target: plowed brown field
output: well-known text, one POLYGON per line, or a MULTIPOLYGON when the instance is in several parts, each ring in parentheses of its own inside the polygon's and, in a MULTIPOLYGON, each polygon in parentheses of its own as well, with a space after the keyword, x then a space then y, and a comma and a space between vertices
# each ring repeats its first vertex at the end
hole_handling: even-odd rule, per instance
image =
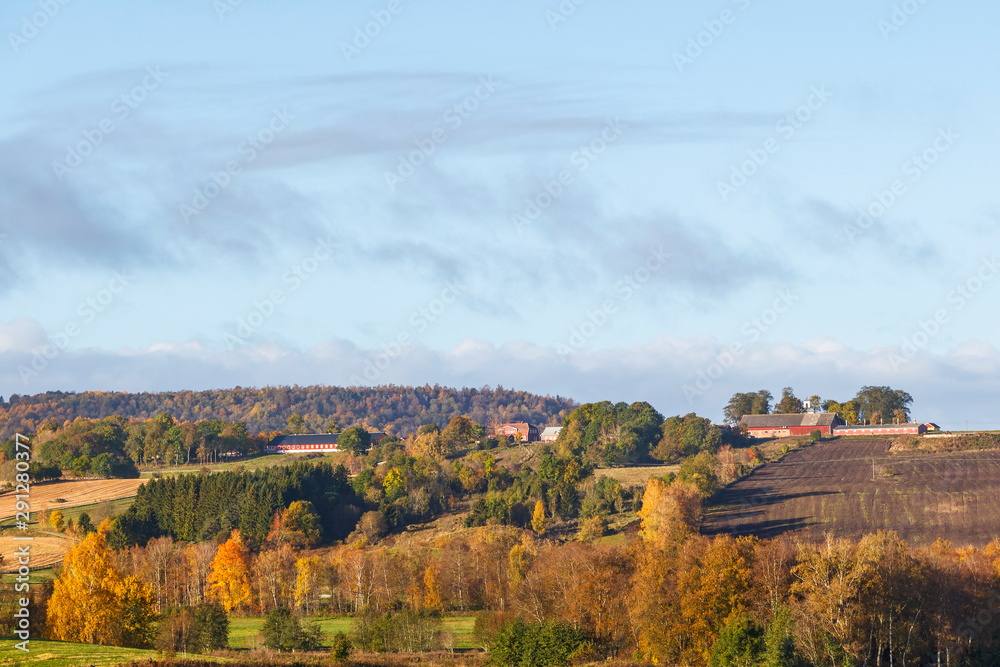
POLYGON ((701 532, 709 534, 727 533, 768 537, 789 533, 806 540, 819 541, 827 531, 838 537, 856 537, 879 530, 894 530, 913 545, 925 545, 940 537, 959 545, 983 545, 1000 535, 1000 451, 965 451, 927 454, 891 453, 889 440, 865 439, 845 439, 819 443, 787 455, 781 462, 767 464, 717 494, 706 509, 701 532))

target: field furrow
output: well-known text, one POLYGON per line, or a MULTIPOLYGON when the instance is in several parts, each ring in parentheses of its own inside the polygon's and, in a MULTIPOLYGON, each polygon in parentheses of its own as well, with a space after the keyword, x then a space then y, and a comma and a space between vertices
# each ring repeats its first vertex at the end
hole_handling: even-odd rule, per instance
POLYGON ((867 439, 837 439, 792 452, 780 462, 765 465, 742 480, 718 492, 706 509, 702 529, 705 534, 727 533, 768 537, 789 533, 801 539, 819 541, 828 532, 838 536, 855 538, 879 530, 894 530, 913 544, 927 544, 941 537, 959 545, 983 545, 1000 535, 1000 451, 964 451, 920 454, 891 452, 889 440, 867 439))

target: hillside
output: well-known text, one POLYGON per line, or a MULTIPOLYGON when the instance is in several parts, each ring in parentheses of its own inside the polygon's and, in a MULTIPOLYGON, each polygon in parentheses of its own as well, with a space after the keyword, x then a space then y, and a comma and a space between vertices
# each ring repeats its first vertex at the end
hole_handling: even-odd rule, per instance
POLYGON ((748 534, 768 538, 787 533, 811 541, 821 540, 827 531, 838 537, 856 538, 880 530, 893 530, 913 545, 927 545, 941 537, 958 545, 983 546, 1000 534, 1000 450, 927 452, 892 450, 893 440, 860 438, 826 441, 788 454, 780 461, 766 464, 742 480, 718 492, 706 509, 701 531, 707 534, 748 534))
POLYGON ((0 438, 10 438, 15 431, 34 432, 50 417, 60 424, 78 417, 97 418, 118 415, 131 419, 148 419, 167 412, 177 420, 191 422, 207 419, 244 422, 251 433, 282 430, 293 413, 302 415, 311 429, 321 433, 332 419, 344 427, 360 423, 402 436, 413 432, 422 425, 435 422, 443 427, 453 417, 465 414, 478 423, 487 424, 493 421, 529 421, 541 426, 558 424, 575 406, 573 399, 538 395, 504 388, 458 389, 437 386, 409 387, 391 386, 375 387, 332 387, 328 386, 244 388, 240 387, 224 390, 144 393, 106 392, 51 392, 30 396, 12 395, 8 401, 0 400, 0 438))

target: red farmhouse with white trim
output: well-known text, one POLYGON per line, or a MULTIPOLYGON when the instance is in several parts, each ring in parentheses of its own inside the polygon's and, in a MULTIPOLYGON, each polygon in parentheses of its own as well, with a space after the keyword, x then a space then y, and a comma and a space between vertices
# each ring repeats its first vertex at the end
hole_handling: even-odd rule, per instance
MULTIPOLYGON (((279 435, 272 439, 266 446, 266 453, 290 453, 335 452, 339 451, 337 444, 339 433, 331 434, 279 435)), ((372 444, 377 444, 385 435, 384 433, 370 433, 372 444)))

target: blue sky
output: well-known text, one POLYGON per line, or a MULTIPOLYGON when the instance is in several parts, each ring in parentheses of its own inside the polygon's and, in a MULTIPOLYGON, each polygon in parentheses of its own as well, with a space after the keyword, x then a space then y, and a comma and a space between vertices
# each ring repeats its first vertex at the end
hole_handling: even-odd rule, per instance
POLYGON ((9 1, 0 6, 0 72, 5 99, 0 113, 0 394, 50 390, 152 390, 280 384, 499 384, 588 400, 649 400, 666 415, 696 411, 717 418, 731 393, 790 385, 800 394, 846 399, 864 384, 887 384, 913 393, 916 416, 952 427, 1000 427, 993 403, 998 368, 995 163, 999 49, 991 32, 1000 8, 983 2, 844 2, 833 5, 751 0, 686 3, 580 1, 469 3, 409 0, 342 3, 186 0, 162 3, 9 1))

